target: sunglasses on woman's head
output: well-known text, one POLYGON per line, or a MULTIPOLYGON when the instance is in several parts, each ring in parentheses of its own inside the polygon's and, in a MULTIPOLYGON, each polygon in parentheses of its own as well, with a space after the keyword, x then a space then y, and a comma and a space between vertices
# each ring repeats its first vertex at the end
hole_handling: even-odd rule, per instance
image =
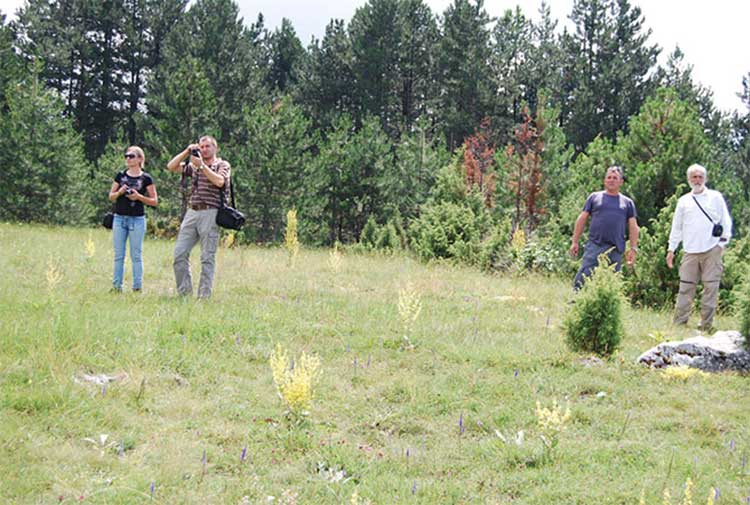
POLYGON ((137 157, 137 155, 132 153, 127 153, 123 156, 127 159, 133 159, 137 157))

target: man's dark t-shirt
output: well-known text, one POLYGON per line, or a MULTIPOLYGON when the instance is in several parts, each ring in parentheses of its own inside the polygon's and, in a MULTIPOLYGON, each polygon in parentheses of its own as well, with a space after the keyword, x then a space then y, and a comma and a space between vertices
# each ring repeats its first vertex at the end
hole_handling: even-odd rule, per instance
POLYGON ((636 217, 636 210, 634 202, 626 196, 621 194, 611 196, 604 191, 599 191, 591 194, 586 201, 583 210, 591 215, 591 223, 589 231, 589 241, 600 246, 615 246, 620 253, 625 251, 625 233, 628 220, 636 217))
MULTIPOLYGON (((117 172, 114 180, 119 184, 123 184, 143 195, 148 197, 146 188, 153 184, 153 179, 148 173, 142 172, 140 176, 134 177, 127 174, 127 171, 117 172)), ((144 205, 141 201, 133 201, 129 199, 123 194, 117 198, 115 206, 115 213, 119 215, 130 216, 145 216, 144 205)))

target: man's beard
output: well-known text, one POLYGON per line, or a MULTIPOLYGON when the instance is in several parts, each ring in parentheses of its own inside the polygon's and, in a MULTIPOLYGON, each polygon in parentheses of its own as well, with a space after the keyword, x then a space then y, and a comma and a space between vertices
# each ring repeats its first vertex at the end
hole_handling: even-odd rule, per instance
POLYGON ((702 192, 705 188, 705 184, 690 184, 690 186, 692 190, 692 192, 697 194, 702 192))

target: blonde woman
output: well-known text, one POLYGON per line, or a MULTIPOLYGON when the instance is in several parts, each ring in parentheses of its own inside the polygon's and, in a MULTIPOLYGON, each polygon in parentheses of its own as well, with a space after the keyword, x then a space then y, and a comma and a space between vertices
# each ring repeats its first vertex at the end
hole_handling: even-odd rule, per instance
POLYGON ((146 229, 146 221, 144 204, 154 207, 158 204, 158 197, 152 176, 142 170, 146 159, 143 150, 137 146, 131 146, 126 151, 125 155, 126 170, 117 173, 109 193, 109 200, 116 203, 113 224, 114 267, 113 282, 113 291, 122 292, 126 243, 129 239, 133 279, 132 289, 136 292, 142 290, 143 271, 142 247, 146 229))

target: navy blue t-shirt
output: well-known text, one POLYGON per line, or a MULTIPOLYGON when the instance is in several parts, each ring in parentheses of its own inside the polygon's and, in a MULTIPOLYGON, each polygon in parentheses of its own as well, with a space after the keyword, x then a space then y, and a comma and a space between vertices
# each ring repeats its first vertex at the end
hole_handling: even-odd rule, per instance
POLYGON ((628 219, 636 217, 636 210, 634 202, 623 194, 611 195, 602 190, 591 194, 586 201, 583 210, 591 215, 591 222, 589 232, 589 240, 600 246, 615 246, 620 253, 625 251, 625 235, 628 219))
MULTIPOLYGON (((143 195, 148 196, 146 188, 153 184, 153 179, 148 173, 143 172, 137 178, 127 174, 127 171, 117 172, 117 174, 114 179, 118 184, 123 184, 143 195)), ((119 215, 132 216, 141 216, 145 215, 144 206, 143 202, 130 200, 123 194, 117 198, 115 206, 115 213, 119 215)))

